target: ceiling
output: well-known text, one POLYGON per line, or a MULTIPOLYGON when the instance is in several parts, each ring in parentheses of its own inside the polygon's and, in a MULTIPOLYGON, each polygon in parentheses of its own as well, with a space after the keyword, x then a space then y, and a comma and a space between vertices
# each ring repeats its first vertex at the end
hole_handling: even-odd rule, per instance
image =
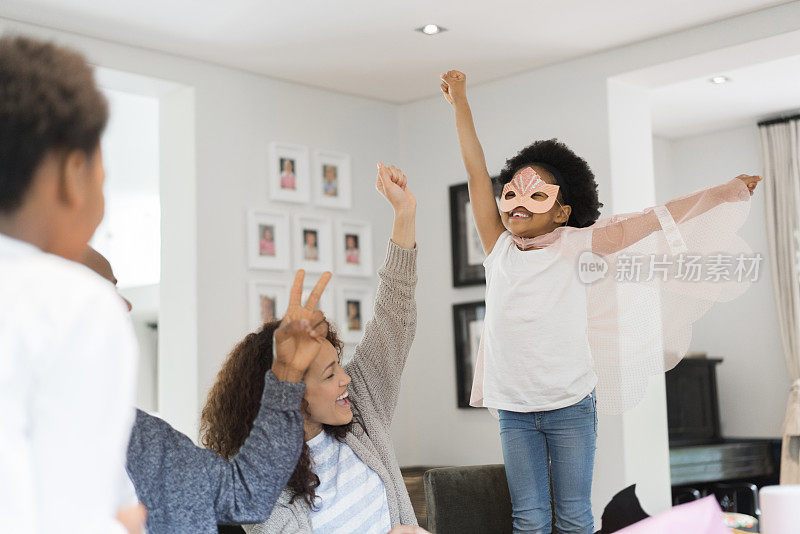
POLYGON ((464 0, 411 0, 378 2, 365 0, 229 0, 225 2, 196 0, 2 0, 0 17, 69 31, 88 36, 211 62, 315 87, 402 104, 438 93, 438 73, 451 67, 467 71, 472 83, 484 82, 553 63, 750 12, 786 2, 762 0, 464 0), (429 37, 413 30, 428 23, 438 23, 450 31, 429 37))
POLYGON ((685 137, 755 123, 759 120, 800 111, 800 56, 793 56, 737 69, 711 73, 707 76, 657 88, 650 92, 653 130, 655 135, 667 138, 685 137), (711 75, 724 75, 731 79, 729 83, 716 85, 709 82, 711 75))

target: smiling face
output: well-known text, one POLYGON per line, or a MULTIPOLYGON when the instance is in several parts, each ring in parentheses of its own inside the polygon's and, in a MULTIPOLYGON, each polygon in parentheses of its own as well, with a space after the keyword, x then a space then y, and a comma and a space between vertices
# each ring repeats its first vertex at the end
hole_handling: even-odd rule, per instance
MULTIPOLYGON (((567 222, 571 208, 563 203, 560 192, 555 193, 556 197, 553 199, 553 187, 544 186, 534 190, 530 196, 533 201, 553 204, 548 210, 541 213, 534 213, 522 206, 516 207, 510 211, 501 211, 501 218, 504 226, 513 234, 529 238, 547 234, 567 222)), ((543 181, 552 186, 557 186, 557 182, 552 174, 540 168, 534 166, 521 169, 515 173, 515 179, 529 173, 531 168, 543 181)), ((518 193, 504 189, 500 202, 513 200, 518 193)))
POLYGON ((339 355, 334 347, 329 341, 325 340, 319 354, 309 367, 305 374, 304 381, 306 388, 304 396, 305 403, 303 409, 305 436, 306 440, 310 439, 318 434, 322 429, 322 425, 339 426, 348 424, 354 418, 347 392, 347 387, 351 381, 350 377, 339 364, 339 355))

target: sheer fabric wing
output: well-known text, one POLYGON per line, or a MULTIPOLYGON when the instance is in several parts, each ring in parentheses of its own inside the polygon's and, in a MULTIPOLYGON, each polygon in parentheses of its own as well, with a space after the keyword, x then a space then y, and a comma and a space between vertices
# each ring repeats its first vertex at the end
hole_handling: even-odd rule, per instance
MULTIPOLYGON (((606 266, 605 275, 595 280, 587 279, 588 335, 598 381, 597 389, 598 411, 607 414, 619 414, 635 406, 644 396, 650 376, 670 370, 686 355, 691 338, 692 326, 715 302, 732 300, 744 292, 758 272, 758 260, 737 233, 749 214, 750 194, 743 181, 734 179, 727 183, 699 191, 643 211, 604 219, 587 228, 564 227, 534 239, 534 246, 560 246, 561 253, 573 258, 579 276, 587 276, 581 270, 591 263, 606 266)), ((479 348, 471 401, 472 406, 482 406, 482 352, 479 348)))

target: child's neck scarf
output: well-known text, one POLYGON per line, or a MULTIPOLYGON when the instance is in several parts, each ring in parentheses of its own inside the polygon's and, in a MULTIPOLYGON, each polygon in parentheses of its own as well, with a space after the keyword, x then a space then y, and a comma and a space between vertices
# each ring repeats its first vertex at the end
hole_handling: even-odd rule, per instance
POLYGON ((524 251, 529 250, 535 248, 542 248, 541 246, 537 246, 537 243, 541 243, 540 236, 532 238, 528 238, 514 234, 511 234, 511 238, 516 245, 519 249, 524 251))

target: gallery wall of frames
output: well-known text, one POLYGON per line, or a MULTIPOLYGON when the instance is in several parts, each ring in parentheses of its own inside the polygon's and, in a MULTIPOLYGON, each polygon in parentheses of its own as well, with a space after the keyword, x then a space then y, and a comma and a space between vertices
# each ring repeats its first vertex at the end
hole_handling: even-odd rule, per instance
MULTIPOLYGON (((350 155, 327 150, 310 151, 306 146, 274 142, 269 146, 269 197, 275 209, 252 209, 247 212, 248 266, 251 271, 268 271, 284 273, 288 279, 295 270, 304 269, 307 273, 303 299, 308 296, 320 273, 331 271, 335 275, 325 292, 319 306, 326 315, 334 319, 339 328, 339 335, 347 345, 360 342, 365 324, 371 319, 374 288, 371 282, 373 271, 372 231, 369 222, 322 215, 325 210, 349 210, 352 205, 352 184, 350 155)), ((266 280, 250 280, 248 289, 249 327, 254 331, 264 323, 279 318, 288 304, 287 284, 266 280)))

